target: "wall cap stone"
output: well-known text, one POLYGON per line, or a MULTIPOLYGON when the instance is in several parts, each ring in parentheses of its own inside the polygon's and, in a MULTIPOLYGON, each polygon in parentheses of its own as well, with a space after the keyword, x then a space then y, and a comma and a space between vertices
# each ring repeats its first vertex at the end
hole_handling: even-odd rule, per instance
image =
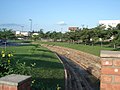
POLYGON ((112 58, 120 58, 120 51, 111 51, 101 50, 100 57, 103 58, 101 57, 112 58))
POLYGON ((12 75, 8 75, 4 77, 0 78, 0 85, 3 84, 15 86, 18 86, 26 81, 26 80, 31 79, 31 76, 20 75, 14 74, 10 74, 12 75))

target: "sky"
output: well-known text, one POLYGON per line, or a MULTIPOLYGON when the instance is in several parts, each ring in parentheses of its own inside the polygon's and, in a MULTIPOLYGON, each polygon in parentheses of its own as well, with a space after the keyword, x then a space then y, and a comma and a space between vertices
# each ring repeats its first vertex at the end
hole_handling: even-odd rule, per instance
POLYGON ((120 11, 119 13, 120 7, 120 0, 0 0, 0 28, 10 28, 14 30, 22 30, 22 27, 20 26, 24 26, 23 30, 26 31, 30 31, 30 23, 29 19, 32 19, 32 30, 37 31, 41 30, 42 28, 44 32, 51 31, 60 31, 64 32, 68 31, 68 27, 71 26, 77 26, 81 28, 83 24, 86 27, 91 28, 97 26, 99 20, 120 20, 120 11))

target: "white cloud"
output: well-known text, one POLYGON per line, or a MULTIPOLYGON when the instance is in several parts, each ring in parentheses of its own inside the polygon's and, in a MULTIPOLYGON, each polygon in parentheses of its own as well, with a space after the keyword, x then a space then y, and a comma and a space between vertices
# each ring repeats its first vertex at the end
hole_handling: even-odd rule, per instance
POLYGON ((68 25, 63 21, 61 21, 56 24, 63 26, 64 25, 68 25))

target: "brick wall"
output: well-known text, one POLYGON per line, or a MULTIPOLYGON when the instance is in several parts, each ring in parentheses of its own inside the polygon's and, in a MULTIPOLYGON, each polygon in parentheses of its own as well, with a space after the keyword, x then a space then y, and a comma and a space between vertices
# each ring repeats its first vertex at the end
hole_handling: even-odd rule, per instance
POLYGON ((100 86, 101 90, 120 90, 120 52, 116 51, 101 51, 101 66, 102 64, 101 71, 101 82, 100 86))
POLYGON ((31 82, 31 78, 32 77, 28 76, 21 75, 12 74, 1 78, 0 79, 0 90, 30 90, 31 86, 30 88, 31 82))
POLYGON ((101 66, 100 61, 100 57, 95 56, 87 53, 81 52, 81 51, 69 48, 62 47, 58 46, 50 45, 43 44, 41 45, 49 49, 50 50, 62 55, 63 55, 71 60, 81 66, 88 71, 97 78, 99 79, 100 77, 100 72, 101 66))

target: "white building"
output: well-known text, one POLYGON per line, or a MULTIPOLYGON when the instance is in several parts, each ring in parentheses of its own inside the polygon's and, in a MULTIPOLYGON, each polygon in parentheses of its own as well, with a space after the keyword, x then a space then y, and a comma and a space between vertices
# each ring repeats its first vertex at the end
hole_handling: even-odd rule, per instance
POLYGON ((99 24, 102 24, 106 26, 106 28, 109 28, 109 26, 116 27, 120 22, 120 20, 101 20, 100 19, 99 24))
POLYGON ((16 31, 15 35, 16 33, 16 36, 29 36, 29 32, 25 31, 16 31))

